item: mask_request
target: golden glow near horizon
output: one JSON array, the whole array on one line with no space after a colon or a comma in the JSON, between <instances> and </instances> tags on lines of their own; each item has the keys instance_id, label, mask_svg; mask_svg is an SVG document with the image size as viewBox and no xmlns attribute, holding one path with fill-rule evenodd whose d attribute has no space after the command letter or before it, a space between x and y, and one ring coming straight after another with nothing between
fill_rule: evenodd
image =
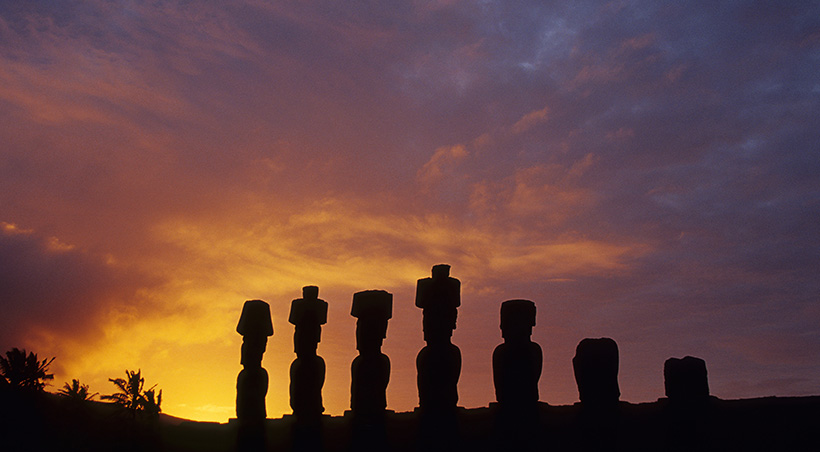
<instances>
[{"instance_id":1,"label":"golden glow near horizon","mask_svg":"<svg viewBox=\"0 0 820 452\"><path fill-rule=\"evenodd\" d=\"M465 304L482 295L469 292L485 290L480 275L468 273L478 262L493 275L536 279L543 270L557 276L587 271L614 271L623 266L618 260L635 249L587 241L530 246L512 245L519 238L478 231L464 231L454 236L443 218L409 220L390 216L367 216L329 203L322 209L294 216L281 229L170 222L155 229L160 248L174 247L174 261L166 249L159 250L161 263L151 257L147 262L166 282L152 289L141 289L130 302L112 300L100 318L101 336L66 342L61 338L31 335L26 346L43 354L57 354L56 382L78 378L102 394L112 391L107 378L115 378L126 369L140 368L150 385L156 383L163 391L165 412L180 417L221 422L234 415L235 378L241 368L238 363L241 338L234 330L243 301L254 298L266 299L272 306L275 334L270 340L264 362L270 376L268 403L269 416L277 417L290 412L287 393L289 364L293 361L292 326L286 322L291 299L298 298L302 285L318 284L321 296L331 304L330 322L325 328L320 350L328 363L325 403L328 413L338 415L349 408L349 364L356 355L354 339L355 320L348 313L353 292L370 288L384 288L396 294L397 311L390 325L385 352L398 349L394 356L392 385L401 389L390 398L392 409L411 410L415 403L414 355L421 347L420 314L413 305L415 279L428 276L430 265L440 257L395 258L390 243L400 248L414 244L421 250L435 250L447 246L473 250L469 255L453 257L454 274L465 282ZM319 243L330 245L323 251L308 245L296 230L309 240L325 234ZM497 330L494 306L486 323ZM488 298L499 301L506 296L490 289ZM465 374L461 385L469 388L471 375ZM381 244L376 249L365 246L375 241ZM479 404L491 402L489 392ZM8 231L17 227L3 226Z\"/></svg>"}]
</instances>

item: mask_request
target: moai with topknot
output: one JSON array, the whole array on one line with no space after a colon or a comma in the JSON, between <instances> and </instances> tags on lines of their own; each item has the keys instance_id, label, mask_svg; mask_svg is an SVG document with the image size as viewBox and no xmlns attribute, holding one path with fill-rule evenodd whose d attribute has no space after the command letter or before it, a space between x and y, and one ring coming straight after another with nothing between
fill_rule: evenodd
<instances>
[{"instance_id":1,"label":"moai with topknot","mask_svg":"<svg viewBox=\"0 0 820 452\"><path fill-rule=\"evenodd\" d=\"M237 432L237 451L262 451L266 450L264 421L266 417L265 397L268 389L269 379L267 371L262 367L263 355L266 349L267 338L273 335L273 328L269 305L261 300L249 300L244 303L241 315L236 330L243 338L240 361L243 367L237 378L236 414L239 425Z\"/></svg>"},{"instance_id":2,"label":"moai with topknot","mask_svg":"<svg viewBox=\"0 0 820 452\"><path fill-rule=\"evenodd\" d=\"M542 351L539 345L531 341L532 332L536 319L536 304L529 300L516 299L503 302L501 306L500 325L504 342L496 347L493 353L493 374L496 398L503 411L511 413L530 413L536 409L539 397L538 384L542 369Z\"/></svg>"},{"instance_id":3,"label":"moai with topknot","mask_svg":"<svg viewBox=\"0 0 820 452\"><path fill-rule=\"evenodd\" d=\"M453 332L456 327L457 309L460 305L460 281L449 276L450 266L445 264L432 266L432 277L419 279L417 285L415 305L423 310L423 334L426 345L419 353L416 360L417 370L417 382L419 394L419 405L422 411L435 412L448 412L456 409L458 400L457 386L461 369L461 354L459 348L451 342Z\"/></svg>"},{"instance_id":4,"label":"moai with topknot","mask_svg":"<svg viewBox=\"0 0 820 452\"><path fill-rule=\"evenodd\" d=\"M302 290L302 298L296 299L292 301L289 317L289 322L295 326L294 341L294 350L297 356L290 368L290 404L294 414L299 418L307 419L319 417L324 411L322 399L322 389L324 382L326 370L324 361L317 353L317 348L321 338L321 326L327 322L328 303L318 298L318 286L305 286Z\"/></svg>"},{"instance_id":5,"label":"moai with topknot","mask_svg":"<svg viewBox=\"0 0 820 452\"><path fill-rule=\"evenodd\" d=\"M262 420L266 418L265 398L268 387L268 372L261 366L263 355L266 349L267 338L273 335L273 328L269 305L261 300L249 300L244 303L239 322L236 329L243 338L240 361L243 367L237 378L237 389L236 412L238 420Z\"/></svg>"},{"instance_id":6,"label":"moai with topknot","mask_svg":"<svg viewBox=\"0 0 820 452\"><path fill-rule=\"evenodd\" d=\"M386 336L388 321L392 316L392 294L383 290L370 290L355 293L353 297L351 315L357 318L356 327L356 343L359 354L354 360L351 366L351 410L355 416L378 416L383 415L386 408L386 390L390 376L390 359L381 352L382 343Z\"/></svg>"}]
</instances>

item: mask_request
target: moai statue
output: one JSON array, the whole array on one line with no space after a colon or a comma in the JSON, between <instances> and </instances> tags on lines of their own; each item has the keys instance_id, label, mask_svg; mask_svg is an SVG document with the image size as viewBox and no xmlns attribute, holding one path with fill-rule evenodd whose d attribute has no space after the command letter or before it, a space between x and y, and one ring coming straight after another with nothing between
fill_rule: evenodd
<instances>
[{"instance_id":1,"label":"moai statue","mask_svg":"<svg viewBox=\"0 0 820 452\"><path fill-rule=\"evenodd\" d=\"M243 341L241 349L241 362L243 369L239 374L237 380L237 392L236 409L237 419L241 421L265 420L266 416L265 398L268 387L268 373L261 365L268 337L273 335L273 327L268 303L261 300L249 300L244 303L239 322L236 329L239 334L243 336Z\"/></svg>"},{"instance_id":2,"label":"moai statue","mask_svg":"<svg viewBox=\"0 0 820 452\"><path fill-rule=\"evenodd\" d=\"M419 394L419 405L422 411L437 412L455 411L458 400L457 386L461 368L461 352L451 341L453 331L456 327L457 309L460 305L460 281L449 276L450 265L443 264L432 266L432 277L418 280L415 305L423 310L423 329L424 339L427 344L419 353L416 360L417 370L417 382Z\"/></svg>"},{"instance_id":3,"label":"moai statue","mask_svg":"<svg viewBox=\"0 0 820 452\"><path fill-rule=\"evenodd\" d=\"M532 330L536 320L536 304L529 300L517 299L503 302L501 306L500 323L504 343L497 346L493 353L493 373L496 398L503 411L513 413L531 412L536 408L539 397L538 384L542 369L542 351L539 345L531 341Z\"/></svg>"},{"instance_id":4,"label":"moai statue","mask_svg":"<svg viewBox=\"0 0 820 452\"><path fill-rule=\"evenodd\" d=\"M373 416L383 415L386 408L386 390L390 376L390 359L381 352L381 347L387 331L388 321L392 316L392 294L383 290L369 290L355 293L353 297L351 315L357 318L356 329L356 342L359 356L355 358L351 366L351 409L354 415Z\"/></svg>"},{"instance_id":5,"label":"moai statue","mask_svg":"<svg viewBox=\"0 0 820 452\"><path fill-rule=\"evenodd\" d=\"M585 406L593 407L616 406L620 396L620 392L617 378L619 363L618 347L615 341L609 338L602 338L594 339L586 338L579 343L576 349L576 354L572 361L581 403Z\"/></svg>"},{"instance_id":6,"label":"moai statue","mask_svg":"<svg viewBox=\"0 0 820 452\"><path fill-rule=\"evenodd\" d=\"M709 390L707 372L705 360L691 356L687 356L681 359L675 358L669 358L664 365L664 373L665 393L671 403L688 404L695 404L709 399Z\"/></svg>"},{"instance_id":7,"label":"moai statue","mask_svg":"<svg viewBox=\"0 0 820 452\"><path fill-rule=\"evenodd\" d=\"M321 339L321 325L325 324L327 320L328 305L325 301L318 298L318 286L306 286L302 288L303 298L293 300L289 316L289 322L295 325L294 342L294 349L297 356L290 368L290 404L296 417L310 418L319 417L324 410L321 393L325 377L325 362L317 353L317 346Z\"/></svg>"}]
</instances>

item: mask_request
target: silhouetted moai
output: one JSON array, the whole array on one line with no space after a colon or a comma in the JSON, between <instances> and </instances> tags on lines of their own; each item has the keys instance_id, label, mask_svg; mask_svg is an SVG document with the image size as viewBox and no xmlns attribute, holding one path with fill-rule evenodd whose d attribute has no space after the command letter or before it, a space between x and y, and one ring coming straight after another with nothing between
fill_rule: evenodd
<instances>
[{"instance_id":1,"label":"silhouetted moai","mask_svg":"<svg viewBox=\"0 0 820 452\"><path fill-rule=\"evenodd\" d=\"M620 395L618 380L619 357L617 343L609 338L602 338L594 339L586 338L579 343L576 349L576 354L572 361L581 403L587 406L596 406L617 405Z\"/></svg>"},{"instance_id":2,"label":"silhouetted moai","mask_svg":"<svg viewBox=\"0 0 820 452\"><path fill-rule=\"evenodd\" d=\"M328 305L325 301L318 298L318 286L306 286L302 288L303 298L293 300L289 316L289 322L295 325L294 342L294 349L297 356L290 368L290 404L294 414L298 418L307 419L318 418L324 411L322 400L322 389L325 377L325 362L317 353L317 346L321 339L321 325L325 324L327 320Z\"/></svg>"},{"instance_id":3,"label":"silhouetted moai","mask_svg":"<svg viewBox=\"0 0 820 452\"><path fill-rule=\"evenodd\" d=\"M681 359L675 358L669 358L664 365L664 373L665 393L671 403L689 404L702 402L709 399L709 390L706 364L704 360L691 356L687 356Z\"/></svg>"},{"instance_id":4,"label":"silhouetted moai","mask_svg":"<svg viewBox=\"0 0 820 452\"><path fill-rule=\"evenodd\" d=\"M420 420L419 449L424 450L451 450L459 447L456 414L458 398L457 387L461 369L461 354L459 348L451 342L453 331L456 327L457 309L460 305L460 281L449 276L450 265L440 264L432 267L432 277L418 280L415 305L423 310L423 333L426 344L418 354L416 361L419 398Z\"/></svg>"},{"instance_id":5,"label":"silhouetted moai","mask_svg":"<svg viewBox=\"0 0 820 452\"><path fill-rule=\"evenodd\" d=\"M542 351L539 345L531 341L532 331L536 321L536 306L531 300L507 300L501 304L500 324L504 343L497 346L493 353L493 373L496 399L503 410L513 412L531 411L536 408L539 397L538 384L542 369Z\"/></svg>"},{"instance_id":6,"label":"silhouetted moai","mask_svg":"<svg viewBox=\"0 0 820 452\"><path fill-rule=\"evenodd\" d=\"M432 278L418 279L415 305L423 310L423 331L424 339L427 344L417 355L417 382L419 394L419 405L422 410L439 411L455 410L458 400L457 385L461 368L461 354L459 348L451 342L453 332L456 327L457 309L460 305L460 281L449 276L450 265L440 264L432 267Z\"/></svg>"},{"instance_id":7,"label":"silhouetted moai","mask_svg":"<svg viewBox=\"0 0 820 452\"><path fill-rule=\"evenodd\" d=\"M355 415L382 415L386 407L386 390L390 376L390 359L381 352L381 347L387 331L388 321L392 316L392 294L382 290L369 290L360 292L354 294L351 312L352 316L357 318L356 329L356 342L359 356L355 358L351 366L351 409Z\"/></svg>"},{"instance_id":8,"label":"silhouetted moai","mask_svg":"<svg viewBox=\"0 0 820 452\"><path fill-rule=\"evenodd\" d=\"M265 397L268 389L269 378L267 372L261 365L268 337L273 335L273 328L269 305L261 300L249 300L244 303L241 315L236 330L244 337L241 349L241 363L244 369L238 374L237 383L236 413L239 424L237 443L239 451L265 450L264 421L266 417Z\"/></svg>"},{"instance_id":9,"label":"silhouetted moai","mask_svg":"<svg viewBox=\"0 0 820 452\"><path fill-rule=\"evenodd\" d=\"M392 294L382 290L369 290L353 294L351 315L357 318L356 327L356 343L359 354L351 364L351 410L353 414L352 450L375 451L388 449L385 422L386 392L390 376L390 360L380 349L386 336L388 321L392 316Z\"/></svg>"},{"instance_id":10,"label":"silhouetted moai","mask_svg":"<svg viewBox=\"0 0 820 452\"><path fill-rule=\"evenodd\" d=\"M496 347L492 355L493 365L493 375L496 399L500 408L496 420L497 450L534 450L537 435L539 415L538 406L538 383L542 369L542 351L539 345L531 341L532 331L536 321L536 307L533 301L518 299L502 302L500 313L500 325L504 342Z\"/></svg>"},{"instance_id":11,"label":"silhouetted moai","mask_svg":"<svg viewBox=\"0 0 820 452\"><path fill-rule=\"evenodd\" d=\"M261 366L263 355L266 349L267 338L273 335L273 329L269 305L261 300L249 300L244 303L238 326L236 331L244 337L241 350L241 363L244 369L238 374L237 385L236 415L238 420L266 419L265 397L268 387L268 375L266 370Z\"/></svg>"},{"instance_id":12,"label":"silhouetted moai","mask_svg":"<svg viewBox=\"0 0 820 452\"><path fill-rule=\"evenodd\" d=\"M618 382L619 354L616 342L610 338L586 339L578 343L575 356L572 361L581 403L581 414L578 421L577 441L581 450L618 450L619 401L620 393Z\"/></svg>"},{"instance_id":13,"label":"silhouetted moai","mask_svg":"<svg viewBox=\"0 0 820 452\"><path fill-rule=\"evenodd\" d=\"M711 445L711 439L713 435L714 415L711 409L706 365L703 359L687 356L681 359L671 358L664 363L664 375L665 393L669 402L666 413L666 445L668 450L708 450Z\"/></svg>"}]
</instances>

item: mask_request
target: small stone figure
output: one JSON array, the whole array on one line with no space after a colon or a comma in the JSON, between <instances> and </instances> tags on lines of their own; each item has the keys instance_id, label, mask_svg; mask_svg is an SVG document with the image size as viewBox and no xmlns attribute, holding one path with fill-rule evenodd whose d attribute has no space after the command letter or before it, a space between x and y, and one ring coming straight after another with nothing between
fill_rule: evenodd
<instances>
[{"instance_id":1,"label":"small stone figure","mask_svg":"<svg viewBox=\"0 0 820 452\"><path fill-rule=\"evenodd\" d=\"M671 402L684 404L701 402L709 399L709 390L707 372L705 361L699 358L687 356L681 359L675 358L669 358L664 365L664 373L665 393Z\"/></svg>"},{"instance_id":2,"label":"small stone figure","mask_svg":"<svg viewBox=\"0 0 820 452\"><path fill-rule=\"evenodd\" d=\"M620 392L617 378L619 363L618 347L615 341L609 338L602 338L594 339L586 338L579 343L576 349L576 354L572 361L581 403L586 406L608 406L617 405L620 396Z\"/></svg>"},{"instance_id":3,"label":"small stone figure","mask_svg":"<svg viewBox=\"0 0 820 452\"><path fill-rule=\"evenodd\" d=\"M237 396L236 409L237 419L243 420L266 419L265 397L268 387L268 373L261 365L263 355L266 349L267 338L273 335L273 329L269 305L261 300L249 300L244 303L239 322L237 326L237 332L243 336L243 342L241 350L241 363L244 369L238 374L237 385Z\"/></svg>"},{"instance_id":4,"label":"small stone figure","mask_svg":"<svg viewBox=\"0 0 820 452\"><path fill-rule=\"evenodd\" d=\"M539 345L531 341L531 337L536 318L536 306L532 301L519 299L504 301L501 306L501 327L504 343L497 346L493 353L493 373L496 399L504 412L515 413L531 412L536 408L539 397L538 384L542 369L542 351Z\"/></svg>"},{"instance_id":5,"label":"small stone figure","mask_svg":"<svg viewBox=\"0 0 820 452\"><path fill-rule=\"evenodd\" d=\"M449 276L450 265L440 264L432 267L432 277L418 280L415 305L423 310L423 327L424 339L427 344L419 353L416 359L420 409L429 411L442 412L455 410L458 400L457 386L461 368L461 352L451 341L453 331L456 327L457 309L460 305L460 281Z\"/></svg>"},{"instance_id":6,"label":"small stone figure","mask_svg":"<svg viewBox=\"0 0 820 452\"><path fill-rule=\"evenodd\" d=\"M317 346L321 339L321 326L327 322L328 305L325 301L318 298L318 286L304 286L303 291L303 298L293 300L289 316L289 322L295 325L294 342L294 349L297 356L290 368L290 404L296 417L311 418L320 416L324 411L321 393L325 377L325 362L317 353Z\"/></svg>"},{"instance_id":7,"label":"small stone figure","mask_svg":"<svg viewBox=\"0 0 820 452\"><path fill-rule=\"evenodd\" d=\"M355 293L353 297L351 315L357 318L356 341L359 356L354 359L351 368L351 409L355 415L375 416L383 415L386 408L386 390L390 376L390 359L381 352L381 347L387 331L388 321L392 316L392 294L382 290L370 290Z\"/></svg>"}]
</instances>

